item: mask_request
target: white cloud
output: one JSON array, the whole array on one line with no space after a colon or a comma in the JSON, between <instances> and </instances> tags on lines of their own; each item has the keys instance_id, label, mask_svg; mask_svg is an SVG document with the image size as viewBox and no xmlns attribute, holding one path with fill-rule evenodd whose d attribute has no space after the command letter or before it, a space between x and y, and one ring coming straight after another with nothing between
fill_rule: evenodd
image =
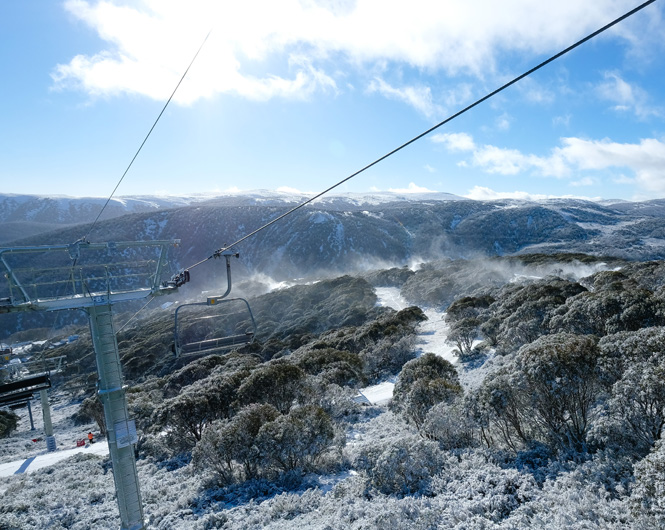
<instances>
[{"instance_id":1,"label":"white cloud","mask_svg":"<svg viewBox=\"0 0 665 530\"><path fill-rule=\"evenodd\" d=\"M430 173L435 173L437 169L428 164L425 164L424 169Z\"/></svg>"},{"instance_id":2,"label":"white cloud","mask_svg":"<svg viewBox=\"0 0 665 530\"><path fill-rule=\"evenodd\" d=\"M393 87L383 80L379 78L375 78L368 86L368 92L371 93L377 92L390 99L394 99L406 103L428 118L433 118L441 115L442 109L433 103L432 99L431 88L422 86L420 87L409 86L398 88Z\"/></svg>"},{"instance_id":3,"label":"white cloud","mask_svg":"<svg viewBox=\"0 0 665 530\"><path fill-rule=\"evenodd\" d=\"M574 187L580 187L591 186L597 183L597 180L591 177L584 177L576 181L573 181L569 184Z\"/></svg>"},{"instance_id":4,"label":"white cloud","mask_svg":"<svg viewBox=\"0 0 665 530\"><path fill-rule=\"evenodd\" d=\"M644 190L661 193L665 192L665 143L656 139L643 139L638 143L620 143L607 140L589 140L571 137L561 139L561 146L555 147L547 157L523 153L516 149L510 149L489 145L478 146L470 135L463 133L454 133L445 135L436 135L433 140L444 145L449 151L471 151L471 162L463 161L457 164L462 167L474 166L482 169L488 173L504 175L516 175L529 172L559 178L578 177L579 171L592 171L599 172L618 168L631 170L634 174L635 183ZM600 176L582 175L570 184L576 186L587 186L595 183Z\"/></svg>"},{"instance_id":5,"label":"white cloud","mask_svg":"<svg viewBox=\"0 0 665 530\"><path fill-rule=\"evenodd\" d=\"M509 199L532 200L541 200L551 198L553 198L553 196L539 194L532 194L528 192L519 191L507 192L498 192L486 187L476 186L470 190L464 197L474 200L490 200Z\"/></svg>"},{"instance_id":6,"label":"white cloud","mask_svg":"<svg viewBox=\"0 0 665 530\"><path fill-rule=\"evenodd\" d=\"M571 117L570 113L565 115L559 116L555 116L552 120L552 124L555 126L559 126L568 127L570 124Z\"/></svg>"},{"instance_id":7,"label":"white cloud","mask_svg":"<svg viewBox=\"0 0 665 530\"><path fill-rule=\"evenodd\" d=\"M557 149L557 155L563 158L569 165L582 170L603 170L611 168L628 168L634 172L637 184L645 190L659 192L665 192L665 143L655 139L643 139L637 144L619 143L608 140L587 140L576 138L562 138L563 147Z\"/></svg>"},{"instance_id":8,"label":"white cloud","mask_svg":"<svg viewBox=\"0 0 665 530\"><path fill-rule=\"evenodd\" d=\"M570 175L570 167L558 152L547 157L543 157L531 154L523 154L520 150L500 148L489 144L476 149L473 154L472 165L482 168L489 173L495 173L505 175L515 175L526 172L534 171L544 176L551 176L562 178Z\"/></svg>"},{"instance_id":9,"label":"white cloud","mask_svg":"<svg viewBox=\"0 0 665 530\"><path fill-rule=\"evenodd\" d=\"M404 194L413 193L436 193L436 191L428 189L429 188L419 186L412 182L411 182L406 189L402 188L403 189L396 189L390 188L388 191L395 193L400 193Z\"/></svg>"},{"instance_id":10,"label":"white cloud","mask_svg":"<svg viewBox=\"0 0 665 530\"><path fill-rule=\"evenodd\" d=\"M472 136L467 133L439 133L431 136L431 142L438 143L445 145L443 146L450 151L472 151L476 149L476 147Z\"/></svg>"},{"instance_id":11,"label":"white cloud","mask_svg":"<svg viewBox=\"0 0 665 530\"><path fill-rule=\"evenodd\" d=\"M649 96L643 89L626 81L615 72L606 72L604 75L605 80L597 86L597 92L602 98L614 103L613 109L620 112L633 112L637 117L642 119L652 116L661 116L664 114L662 109L649 104Z\"/></svg>"},{"instance_id":12,"label":"white cloud","mask_svg":"<svg viewBox=\"0 0 665 530\"><path fill-rule=\"evenodd\" d=\"M509 131L511 124L511 118L508 114L504 113L495 120L495 124L496 128L500 131Z\"/></svg>"},{"instance_id":13,"label":"white cloud","mask_svg":"<svg viewBox=\"0 0 665 530\"><path fill-rule=\"evenodd\" d=\"M379 64L407 66L425 71L472 75L485 79L492 74L500 55L507 52L535 56L558 50L598 26L598 20L608 20L625 11L630 0L599 0L593 3L570 0L540 4L536 10L528 0L506 0L499 6L492 0L438 2L434 0L411 0L407 10L400 0L358 0L354 2L283 0L246 0L239 2L160 0L68 0L64 5L70 13L94 30L106 44L95 54L76 56L53 71L56 88L76 87L92 95L112 95L120 93L137 93L161 100L168 96L210 27L215 28L177 96L179 103L188 103L220 93L236 93L247 98L305 97L312 92L346 86L345 71L367 72ZM422 87L408 91L404 87L391 96L399 96L426 114L436 110ZM469 85L460 84L457 89L436 95L444 105L456 105L471 98Z\"/></svg>"}]
</instances>

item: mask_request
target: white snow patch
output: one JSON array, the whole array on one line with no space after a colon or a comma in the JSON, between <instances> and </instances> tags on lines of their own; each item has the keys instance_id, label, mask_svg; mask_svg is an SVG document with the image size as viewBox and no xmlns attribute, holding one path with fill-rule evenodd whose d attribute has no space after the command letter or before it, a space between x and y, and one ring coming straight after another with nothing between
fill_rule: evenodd
<instances>
[{"instance_id":1,"label":"white snow patch","mask_svg":"<svg viewBox=\"0 0 665 530\"><path fill-rule=\"evenodd\" d=\"M392 398L395 384L394 379L392 380L383 382L377 385L370 386L360 390L359 393L361 398L365 398L371 405L386 405Z\"/></svg>"},{"instance_id":2,"label":"white snow patch","mask_svg":"<svg viewBox=\"0 0 665 530\"><path fill-rule=\"evenodd\" d=\"M423 311L428 318L428 320L418 325L416 342L417 348L416 352L417 356L430 352L443 358L454 364L458 363L458 358L453 352L455 348L446 343L448 327L444 320L445 312L428 309ZM357 398L358 402L368 402L374 405L382 405L387 403L391 400L396 378L392 379L360 390ZM377 305L384 307L390 307L398 311L410 306L407 300L401 296L399 288L393 287L376 287L375 291L378 299Z\"/></svg>"},{"instance_id":3,"label":"white snow patch","mask_svg":"<svg viewBox=\"0 0 665 530\"><path fill-rule=\"evenodd\" d=\"M109 452L107 440L103 440L95 443L80 447L76 447L71 449L42 453L36 456L23 471L25 473L30 473L42 468L50 466L55 464L78 453L85 452L86 454L107 455ZM14 474L30 459L24 460L23 459L7 463L0 464L0 477L10 476Z\"/></svg>"},{"instance_id":4,"label":"white snow patch","mask_svg":"<svg viewBox=\"0 0 665 530\"><path fill-rule=\"evenodd\" d=\"M458 361L457 356L453 353L454 347L446 344L447 334L449 329L444 320L445 312L437 311L433 309L427 309L423 311L429 319L419 325L417 335L417 355L430 352L442 357L450 362L454 364ZM378 299L377 305L386 307L390 307L398 311L410 306L407 300L401 296L399 288L393 287L377 287L375 291L377 295Z\"/></svg>"}]
</instances>

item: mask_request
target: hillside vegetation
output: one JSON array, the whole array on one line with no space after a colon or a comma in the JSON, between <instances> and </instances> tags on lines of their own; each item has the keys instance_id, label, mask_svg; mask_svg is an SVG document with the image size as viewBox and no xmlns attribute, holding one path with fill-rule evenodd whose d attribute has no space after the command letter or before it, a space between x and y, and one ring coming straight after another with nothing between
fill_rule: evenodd
<instances>
[{"instance_id":1,"label":"hillside vegetation","mask_svg":"<svg viewBox=\"0 0 665 530\"><path fill-rule=\"evenodd\" d=\"M168 312L156 312L118 335L125 373L131 385L127 397L141 434L137 450L142 483L161 492L166 501L149 492L145 498L151 526L155 528L572 528L659 528L665 516L663 427L665 423L665 261L623 263L582 255L531 255L518 258L432 262L415 270L397 268L331 279L277 291L250 299L260 329L255 343L231 353L176 359L170 349L172 330ZM449 342L456 347L460 362L453 364L430 352L416 357L417 326L427 318L420 307L445 310ZM43 486L18 478L12 480L9 491L22 490L22 496L2 496L2 511L9 528L18 527ZM362 405L353 399L358 389L393 378L395 384L392 402L386 407ZM378 306L374 286L398 287L412 306L399 311ZM84 337L66 350L82 376L93 369ZM74 501L71 509L107 510L113 500L96 497L93 507L86 499ZM101 492L102 465L83 464Z\"/></svg>"}]
</instances>

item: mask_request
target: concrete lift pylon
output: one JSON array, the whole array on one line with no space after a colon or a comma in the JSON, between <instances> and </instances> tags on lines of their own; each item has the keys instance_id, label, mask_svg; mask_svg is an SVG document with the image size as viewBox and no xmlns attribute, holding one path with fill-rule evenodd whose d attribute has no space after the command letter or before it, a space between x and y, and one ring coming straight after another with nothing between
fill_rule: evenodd
<instances>
[{"instance_id":1,"label":"concrete lift pylon","mask_svg":"<svg viewBox=\"0 0 665 530\"><path fill-rule=\"evenodd\" d=\"M173 292L177 288L173 282L160 282L168 248L179 244L179 240L165 241L92 243L80 241L70 245L59 245L9 248L0 249L0 268L4 269L7 286L0 293L0 313L23 311L53 311L71 309L81 309L87 312L95 353L99 379L98 394L103 404L107 428L107 435L121 522L121 530L141 530L145 528L142 504L134 454L134 445L137 440L135 422L129 418L117 342L113 325L112 304Z\"/></svg>"}]
</instances>

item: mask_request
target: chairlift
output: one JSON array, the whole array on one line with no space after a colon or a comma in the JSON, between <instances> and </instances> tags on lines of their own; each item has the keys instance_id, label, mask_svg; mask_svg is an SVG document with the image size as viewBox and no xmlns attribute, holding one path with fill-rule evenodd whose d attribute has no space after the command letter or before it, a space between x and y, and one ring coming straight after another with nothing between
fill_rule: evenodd
<instances>
[{"instance_id":1,"label":"chairlift","mask_svg":"<svg viewBox=\"0 0 665 530\"><path fill-rule=\"evenodd\" d=\"M238 254L231 252L222 253L226 260L227 278L227 289L225 293L219 296L207 297L206 301L182 304L176 309L174 319L174 344L173 348L176 358L233 350L252 343L257 333L257 326L250 306L247 300L243 298L226 298L231 291L232 284L231 280L230 257Z\"/></svg>"}]
</instances>

